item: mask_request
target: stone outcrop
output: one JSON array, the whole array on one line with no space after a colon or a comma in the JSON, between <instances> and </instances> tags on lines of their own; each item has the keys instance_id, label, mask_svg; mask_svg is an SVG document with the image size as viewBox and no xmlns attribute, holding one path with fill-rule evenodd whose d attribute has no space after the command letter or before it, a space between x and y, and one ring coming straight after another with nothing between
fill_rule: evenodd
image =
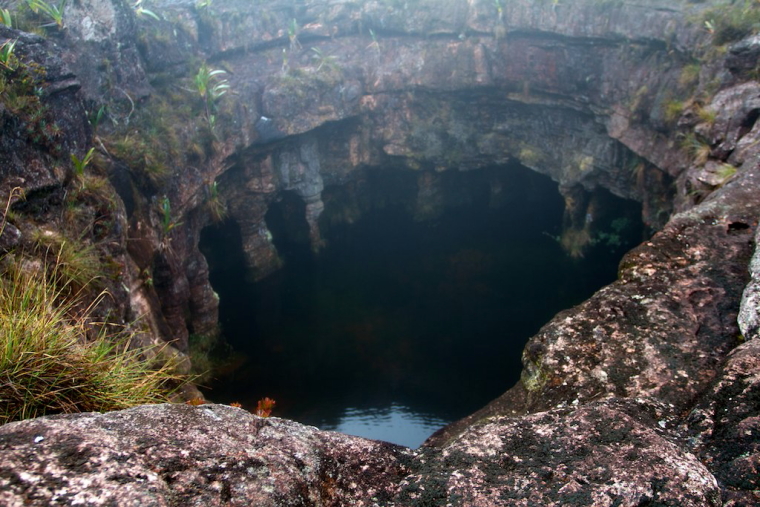
<instances>
[{"instance_id":1,"label":"stone outcrop","mask_svg":"<svg viewBox=\"0 0 760 507\"><path fill-rule=\"evenodd\" d=\"M0 42L18 38L19 57L47 69L39 90L66 134L38 142L23 111L0 110L1 191L24 188L30 201L16 209L42 223L59 215L71 175L57 161L86 151L91 130L84 117L104 105L107 119L94 133L109 178L118 195L110 212L114 228L87 238L113 260L113 306L122 322L141 316L147 341L163 339L185 354L189 332L212 333L218 303L208 282L208 268L197 247L200 235L222 203L240 230L244 254L254 280L266 276L281 265L265 217L270 204L290 191L302 199L312 250L321 248L320 215L354 220L369 206L366 173L387 168L416 171L416 185L397 201L422 221L438 215L448 203L441 171L481 169L515 160L558 181L567 206L563 246L581 255L592 231L597 188L641 202L645 221L660 232L625 256L618 280L579 306L556 315L525 347L522 381L484 409L438 432L416 451L252 416L231 407L156 406L103 415L83 414L26 421L0 427L0 498L9 505L63 503L322 505L757 505L760 448L758 275L757 233L760 179L760 87L753 76L760 54L757 37L751 35L718 52L699 15L716 2L628 1L460 1L261 3L232 0L204 9L189 1L154 2L161 19L139 18L122 0L86 0L67 4L64 30L52 30L50 40L0 27ZM205 107L192 84L200 60L226 70L231 92ZM29 240L22 223L4 229L0 244L6 250ZM493 197L510 182L508 173L490 179ZM322 201L328 188L341 188L342 199Z\"/></svg>"},{"instance_id":2,"label":"stone outcrop","mask_svg":"<svg viewBox=\"0 0 760 507\"><path fill-rule=\"evenodd\" d=\"M394 445L325 432L284 420L259 418L241 409L218 405L153 405L107 414L81 414L24 421L0 428L0 448L4 452L0 469L0 503L8 507L20 505L139 505L143 506L222 505L292 506L311 505L380 505L389 502L399 479L406 474L411 451Z\"/></svg>"}]
</instances>

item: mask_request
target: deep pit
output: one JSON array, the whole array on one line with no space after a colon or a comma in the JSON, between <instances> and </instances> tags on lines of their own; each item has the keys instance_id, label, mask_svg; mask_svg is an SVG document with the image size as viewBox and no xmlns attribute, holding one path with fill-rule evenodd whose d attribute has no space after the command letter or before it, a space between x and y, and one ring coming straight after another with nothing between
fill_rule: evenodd
<instances>
[{"instance_id":1,"label":"deep pit","mask_svg":"<svg viewBox=\"0 0 760 507\"><path fill-rule=\"evenodd\" d=\"M358 186L325 188L326 209L319 222L327 245L317 257L311 253L301 199L287 192L271 205L266 219L285 267L259 283L244 282L246 275L239 230L233 220L204 230L200 245L210 264L212 285L220 296L220 319L224 336L239 357L233 368L219 372L205 393L210 400L227 403L236 401L253 410L258 399L267 396L277 400L275 415L320 427L415 447L440 426L467 415L492 400L519 379L523 344L557 312L579 303L616 277L617 263L624 252L642 240L641 206L599 190L594 220L594 244L581 259L571 259L560 246L564 204L556 183L517 164L479 171L442 173L438 192L439 214L419 220L417 173L387 169L368 171Z\"/></svg>"}]
</instances>

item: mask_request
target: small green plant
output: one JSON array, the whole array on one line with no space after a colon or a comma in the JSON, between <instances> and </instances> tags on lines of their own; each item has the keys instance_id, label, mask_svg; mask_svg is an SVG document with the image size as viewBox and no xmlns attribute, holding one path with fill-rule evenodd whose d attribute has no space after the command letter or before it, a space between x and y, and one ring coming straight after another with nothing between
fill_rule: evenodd
<instances>
[{"instance_id":1,"label":"small green plant","mask_svg":"<svg viewBox=\"0 0 760 507\"><path fill-rule=\"evenodd\" d=\"M14 70L16 66L16 58L14 54L15 46L18 40L6 40L0 47L0 65L5 68L9 70Z\"/></svg>"},{"instance_id":2,"label":"small green plant","mask_svg":"<svg viewBox=\"0 0 760 507\"><path fill-rule=\"evenodd\" d=\"M12 28L12 16L9 10L4 8L0 10L0 23Z\"/></svg>"},{"instance_id":3,"label":"small green plant","mask_svg":"<svg viewBox=\"0 0 760 507\"><path fill-rule=\"evenodd\" d=\"M92 126L94 133L97 133L98 128L102 121L105 115L106 110L106 106L104 105L100 107L96 113L91 115L90 122Z\"/></svg>"},{"instance_id":4,"label":"small green plant","mask_svg":"<svg viewBox=\"0 0 760 507\"><path fill-rule=\"evenodd\" d=\"M760 4L755 0L738 0L719 4L703 13L703 23L706 30L713 36L713 40L716 45L723 45L760 31Z\"/></svg>"},{"instance_id":5,"label":"small green plant","mask_svg":"<svg viewBox=\"0 0 760 507\"><path fill-rule=\"evenodd\" d=\"M329 56L324 54L320 49L316 47L311 48L312 54L312 59L316 61L318 65L316 70L319 71L324 67L328 69L337 69L337 64L334 56Z\"/></svg>"},{"instance_id":6,"label":"small green plant","mask_svg":"<svg viewBox=\"0 0 760 507\"><path fill-rule=\"evenodd\" d=\"M101 265L98 251L94 246L85 244L81 241L73 238L69 238L59 233L44 229L35 229L31 235L36 251L44 256L48 265L53 267L56 275L55 279L58 286L78 290L101 278Z\"/></svg>"},{"instance_id":7,"label":"small green plant","mask_svg":"<svg viewBox=\"0 0 760 507\"><path fill-rule=\"evenodd\" d=\"M377 37L373 29L371 28L370 27L369 31L372 41L367 47L367 50L371 48L379 52L380 50L380 45Z\"/></svg>"},{"instance_id":8,"label":"small green plant","mask_svg":"<svg viewBox=\"0 0 760 507\"><path fill-rule=\"evenodd\" d=\"M605 246L613 250L623 246L626 233L631 225L630 220L624 217L620 217L611 221L609 231L598 231L594 236L591 243Z\"/></svg>"},{"instance_id":9,"label":"small green plant","mask_svg":"<svg viewBox=\"0 0 760 507\"><path fill-rule=\"evenodd\" d=\"M691 63L683 67L679 76L678 82L680 87L684 89L689 89L698 83L701 70L701 65L698 63Z\"/></svg>"},{"instance_id":10,"label":"small green plant","mask_svg":"<svg viewBox=\"0 0 760 507\"><path fill-rule=\"evenodd\" d=\"M289 24L288 29L288 35L290 46L291 51L301 49L301 45L298 39L298 25L297 21L294 17Z\"/></svg>"},{"instance_id":11,"label":"small green plant","mask_svg":"<svg viewBox=\"0 0 760 507\"><path fill-rule=\"evenodd\" d=\"M79 159L74 153L70 154L74 169L74 174L80 179L84 177L84 172L86 168L91 162L94 154L95 148L93 147L88 150L88 151L82 159Z\"/></svg>"},{"instance_id":12,"label":"small green plant","mask_svg":"<svg viewBox=\"0 0 760 507\"><path fill-rule=\"evenodd\" d=\"M63 17L64 8L67 0L61 0L58 5L49 3L44 0L25 0L30 9L36 14L42 14L50 19L52 21L42 26L56 26L60 29L64 28Z\"/></svg>"},{"instance_id":13,"label":"small green plant","mask_svg":"<svg viewBox=\"0 0 760 507\"><path fill-rule=\"evenodd\" d=\"M147 9L142 6L144 0L137 0L132 7L135 13L139 17L148 16L156 20L156 21L160 21L159 16L152 11Z\"/></svg>"},{"instance_id":14,"label":"small green plant","mask_svg":"<svg viewBox=\"0 0 760 507\"><path fill-rule=\"evenodd\" d=\"M215 115L216 105L217 101L229 91L230 86L227 80L219 77L225 75L226 71L219 69L210 69L204 61L199 69L194 80L197 90L203 100L205 116L210 129L213 133L216 121Z\"/></svg>"},{"instance_id":15,"label":"small green plant","mask_svg":"<svg viewBox=\"0 0 760 507\"><path fill-rule=\"evenodd\" d=\"M170 199L166 196L164 196L160 203L161 216L162 220L161 221L162 231L164 235L168 234L176 227L181 224L174 221L172 217L171 206Z\"/></svg>"},{"instance_id":16,"label":"small green plant","mask_svg":"<svg viewBox=\"0 0 760 507\"><path fill-rule=\"evenodd\" d=\"M208 185L206 190L207 196L206 203L206 207L211 217L214 222L221 222L226 217L227 209L219 193L217 182L213 182Z\"/></svg>"},{"instance_id":17,"label":"small green plant","mask_svg":"<svg viewBox=\"0 0 760 507\"><path fill-rule=\"evenodd\" d=\"M150 268L144 268L140 273L140 277L143 283L146 287L153 287L153 279L152 274Z\"/></svg>"},{"instance_id":18,"label":"small green plant","mask_svg":"<svg viewBox=\"0 0 760 507\"><path fill-rule=\"evenodd\" d=\"M158 247L162 251L167 251L171 249L171 243L170 232L183 223L173 220L170 199L164 195L159 204L159 207L161 215L161 229L162 237Z\"/></svg>"}]
</instances>

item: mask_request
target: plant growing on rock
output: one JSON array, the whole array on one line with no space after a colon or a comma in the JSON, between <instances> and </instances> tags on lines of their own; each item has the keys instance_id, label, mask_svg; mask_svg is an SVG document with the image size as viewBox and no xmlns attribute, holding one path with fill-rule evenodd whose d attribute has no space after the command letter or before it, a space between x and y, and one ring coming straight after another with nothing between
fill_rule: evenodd
<instances>
[{"instance_id":1,"label":"plant growing on rock","mask_svg":"<svg viewBox=\"0 0 760 507\"><path fill-rule=\"evenodd\" d=\"M171 361L155 369L143 357L147 355L156 355L157 349L130 349L131 334L127 332L109 332L110 327L102 326L95 340L88 341L85 337L90 326L89 307L82 312L80 302L52 284L43 267L40 273L30 273L18 263L11 264L0 283L0 400L0 424L48 414L116 410L141 404L167 402L174 389L185 380L174 373L175 366Z\"/></svg>"},{"instance_id":2,"label":"plant growing on rock","mask_svg":"<svg viewBox=\"0 0 760 507\"><path fill-rule=\"evenodd\" d=\"M694 162L699 165L703 165L709 159L711 152L711 148L708 143L699 139L695 133L689 132L682 138L681 147L688 152L695 158Z\"/></svg>"},{"instance_id":3,"label":"plant growing on rock","mask_svg":"<svg viewBox=\"0 0 760 507\"><path fill-rule=\"evenodd\" d=\"M93 133L97 134L97 130L103 119L105 115L106 109L106 105L102 105L95 114L91 115L90 122L93 129Z\"/></svg>"},{"instance_id":4,"label":"plant growing on rock","mask_svg":"<svg viewBox=\"0 0 760 507\"><path fill-rule=\"evenodd\" d=\"M261 417L269 417L273 409L276 404L275 400L268 397L266 397L257 401L257 407L254 414Z\"/></svg>"},{"instance_id":5,"label":"plant growing on rock","mask_svg":"<svg viewBox=\"0 0 760 507\"><path fill-rule=\"evenodd\" d=\"M294 17L289 24L288 29L288 37L291 51L301 49L301 45L298 39L298 25L297 21Z\"/></svg>"},{"instance_id":6,"label":"plant growing on rock","mask_svg":"<svg viewBox=\"0 0 760 507\"><path fill-rule=\"evenodd\" d=\"M139 17L148 16L156 20L156 21L160 21L159 16L152 11L147 9L142 6L144 0L137 0L132 7L135 13Z\"/></svg>"},{"instance_id":7,"label":"plant growing on rock","mask_svg":"<svg viewBox=\"0 0 760 507\"><path fill-rule=\"evenodd\" d=\"M161 215L161 227L162 237L159 246L159 250L169 250L171 238L169 236L172 230L182 224L182 222L177 222L172 218L171 204L168 197L164 196L159 203L159 207Z\"/></svg>"},{"instance_id":8,"label":"plant growing on rock","mask_svg":"<svg viewBox=\"0 0 760 507\"><path fill-rule=\"evenodd\" d=\"M52 266L55 274L54 279L59 287L77 291L86 286L91 284L101 277L101 269L98 251L94 246L85 244L80 240L65 236L55 231L46 229L35 229L31 235L37 252L46 258L47 265Z\"/></svg>"},{"instance_id":9,"label":"plant growing on rock","mask_svg":"<svg viewBox=\"0 0 760 507\"><path fill-rule=\"evenodd\" d=\"M679 119L683 112L685 107L683 102L676 100L672 99L667 101L664 105L664 118L666 122L671 123L675 123Z\"/></svg>"},{"instance_id":10,"label":"plant growing on rock","mask_svg":"<svg viewBox=\"0 0 760 507\"><path fill-rule=\"evenodd\" d=\"M697 106L695 110L698 118L703 122L711 126L714 124L717 118L717 114L714 110L708 109L702 106Z\"/></svg>"},{"instance_id":11,"label":"plant growing on rock","mask_svg":"<svg viewBox=\"0 0 760 507\"><path fill-rule=\"evenodd\" d=\"M227 80L219 77L225 75L226 71L219 69L210 69L204 61L199 69L194 79L197 90L203 100L204 108L204 112L210 131L214 131L216 120L215 114L217 101L229 91L230 86Z\"/></svg>"},{"instance_id":12,"label":"plant growing on rock","mask_svg":"<svg viewBox=\"0 0 760 507\"><path fill-rule=\"evenodd\" d=\"M713 40L716 45L723 45L760 31L760 6L756 0L745 0L739 1L725 2L704 12L703 19L705 29L713 36Z\"/></svg>"},{"instance_id":13,"label":"plant growing on rock","mask_svg":"<svg viewBox=\"0 0 760 507\"><path fill-rule=\"evenodd\" d=\"M719 179L718 188L719 188L726 184L730 179L734 177L737 172L737 167L731 164L727 163L722 163L718 169L715 174Z\"/></svg>"},{"instance_id":14,"label":"plant growing on rock","mask_svg":"<svg viewBox=\"0 0 760 507\"><path fill-rule=\"evenodd\" d=\"M0 47L0 65L6 69L11 70L15 69L16 63L16 58L14 54L15 46L18 40L6 40Z\"/></svg>"},{"instance_id":15,"label":"plant growing on rock","mask_svg":"<svg viewBox=\"0 0 760 507\"><path fill-rule=\"evenodd\" d=\"M9 10L4 8L0 10L0 23L12 28L12 16Z\"/></svg>"},{"instance_id":16,"label":"plant growing on rock","mask_svg":"<svg viewBox=\"0 0 760 507\"><path fill-rule=\"evenodd\" d=\"M44 0L25 0L30 9L36 14L42 14L52 21L42 26L56 26L60 29L64 28L63 15L64 10L67 0L61 0L59 4L54 4L48 3Z\"/></svg>"},{"instance_id":17,"label":"plant growing on rock","mask_svg":"<svg viewBox=\"0 0 760 507\"><path fill-rule=\"evenodd\" d=\"M84 176L84 172L87 167L91 162L93 157L95 148L93 147L88 150L88 151L82 159L80 159L73 153L69 155L72 161L74 170L74 174L81 180Z\"/></svg>"},{"instance_id":18,"label":"plant growing on rock","mask_svg":"<svg viewBox=\"0 0 760 507\"><path fill-rule=\"evenodd\" d=\"M328 69L334 70L337 69L337 64L334 56L329 56L324 54L320 49L316 47L311 48L312 54L312 59L315 60L318 65L316 70L319 71L324 67Z\"/></svg>"},{"instance_id":19,"label":"plant growing on rock","mask_svg":"<svg viewBox=\"0 0 760 507\"><path fill-rule=\"evenodd\" d=\"M227 209L219 193L217 182L213 182L206 187L206 207L209 214L214 222L221 222L226 217Z\"/></svg>"},{"instance_id":20,"label":"plant growing on rock","mask_svg":"<svg viewBox=\"0 0 760 507\"><path fill-rule=\"evenodd\" d=\"M371 48L379 52L380 50L380 45L377 37L373 29L370 28L369 31L372 41L367 47L367 50Z\"/></svg>"}]
</instances>

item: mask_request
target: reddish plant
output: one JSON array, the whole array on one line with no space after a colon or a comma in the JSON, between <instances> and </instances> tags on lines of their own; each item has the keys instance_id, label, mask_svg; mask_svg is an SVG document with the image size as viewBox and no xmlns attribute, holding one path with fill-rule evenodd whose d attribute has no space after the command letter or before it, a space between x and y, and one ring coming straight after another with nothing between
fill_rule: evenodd
<instances>
[{"instance_id":1,"label":"reddish plant","mask_svg":"<svg viewBox=\"0 0 760 507\"><path fill-rule=\"evenodd\" d=\"M259 400L254 414L261 417L269 417L276 403L274 400L268 397Z\"/></svg>"}]
</instances>

